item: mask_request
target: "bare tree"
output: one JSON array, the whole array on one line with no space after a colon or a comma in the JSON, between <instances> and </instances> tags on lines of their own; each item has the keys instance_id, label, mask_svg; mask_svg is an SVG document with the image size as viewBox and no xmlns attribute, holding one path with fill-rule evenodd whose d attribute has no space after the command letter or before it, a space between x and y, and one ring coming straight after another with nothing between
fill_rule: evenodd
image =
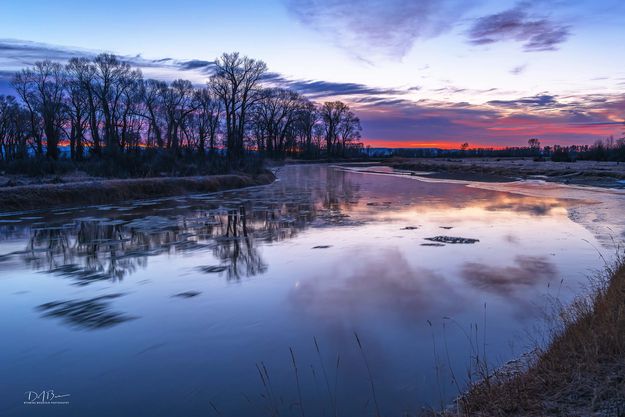
<instances>
[{"instance_id":1,"label":"bare tree","mask_svg":"<svg viewBox=\"0 0 625 417\"><path fill-rule=\"evenodd\" d=\"M112 54L101 54L93 59L73 57L65 66L49 61L40 62L16 74L12 83L20 98L2 97L0 101L0 159L5 160L28 156L30 145L36 155L42 155L46 149L50 158L59 158L59 143L67 137L72 160L81 160L94 155L135 152L142 153L144 148L157 147L184 158L208 154L217 158L218 142L224 145L231 166L241 160L247 147L255 146L260 154L279 158L289 155L309 157L320 156L324 141L327 155L347 155L348 150L355 147L361 131L359 118L341 101L329 102L320 107L293 90L263 86L263 77L267 70L265 63L234 53L226 54L216 60L216 71L205 88L196 88L188 80L176 80L169 84L155 80L144 81L141 72ZM134 171L132 164L127 164L122 169ZM146 170L151 173L154 164Z\"/></svg>"},{"instance_id":2,"label":"bare tree","mask_svg":"<svg viewBox=\"0 0 625 417\"><path fill-rule=\"evenodd\" d=\"M162 90L162 99L166 121L167 149L178 150L180 142L180 134L184 127L185 119L193 112L195 107L194 98L194 91L191 82L186 80L177 80L172 82L168 88Z\"/></svg>"},{"instance_id":3,"label":"bare tree","mask_svg":"<svg viewBox=\"0 0 625 417\"><path fill-rule=\"evenodd\" d=\"M298 111L296 123L297 134L300 138L302 151L305 156L309 158L313 156L313 142L315 125L316 127L320 120L319 111L313 103L305 99Z\"/></svg>"},{"instance_id":4,"label":"bare tree","mask_svg":"<svg viewBox=\"0 0 625 417\"><path fill-rule=\"evenodd\" d=\"M115 55L109 54L99 54L94 61L95 65L94 80L94 92L99 102L102 112L104 120L104 140L109 153L116 153L121 144L118 129L118 121L121 116L122 102L123 97L127 90L132 87L135 82L142 78L140 70L133 70L128 63L119 60Z\"/></svg>"},{"instance_id":5,"label":"bare tree","mask_svg":"<svg viewBox=\"0 0 625 417\"><path fill-rule=\"evenodd\" d=\"M211 89L207 88L203 88L196 91L194 96L198 131L198 150L202 156L205 155L206 142L208 141L209 155L214 156L216 149L216 141L223 109L222 102L215 97Z\"/></svg>"},{"instance_id":6,"label":"bare tree","mask_svg":"<svg viewBox=\"0 0 625 417\"><path fill-rule=\"evenodd\" d=\"M69 68L70 76L75 78L75 81L82 91L85 97L87 106L89 131L91 139L91 152L98 155L101 153L101 138L100 134L101 116L100 103L96 91L96 68L94 64L86 58L71 58L68 64Z\"/></svg>"},{"instance_id":7,"label":"bare tree","mask_svg":"<svg viewBox=\"0 0 625 417\"><path fill-rule=\"evenodd\" d=\"M163 109L163 97L167 88L167 84L161 81L149 79L142 84L142 99L144 107L143 115L149 120L149 128L146 139L149 145L153 144L151 141L152 133L156 139L156 145L159 149L164 147L164 143L162 135L162 129L161 125L164 118L162 115Z\"/></svg>"},{"instance_id":8,"label":"bare tree","mask_svg":"<svg viewBox=\"0 0 625 417\"><path fill-rule=\"evenodd\" d=\"M325 130L326 152L328 157L332 155L336 150L336 145L338 141L340 124L344 116L349 110L348 106L344 103L340 101L335 101L333 102L325 102L322 106L320 110L321 117L324 123Z\"/></svg>"},{"instance_id":9,"label":"bare tree","mask_svg":"<svg viewBox=\"0 0 625 417\"><path fill-rule=\"evenodd\" d=\"M70 132L69 136L70 144L70 155L72 159L82 159L84 155L85 134L90 118L89 87L85 80L89 71L88 67L89 63L85 60L79 59L71 59L65 67L67 75L65 82L68 114L70 121Z\"/></svg>"},{"instance_id":10,"label":"bare tree","mask_svg":"<svg viewBox=\"0 0 625 417\"><path fill-rule=\"evenodd\" d=\"M28 150L27 145L29 126L28 127L29 114L17 101L14 96L4 96L0 95L0 159L8 160L27 157Z\"/></svg>"},{"instance_id":11,"label":"bare tree","mask_svg":"<svg viewBox=\"0 0 625 417\"><path fill-rule=\"evenodd\" d=\"M42 155L42 146L41 137L35 127L35 114L39 116L46 139L46 155L54 160L59 157L58 144L60 139L65 115L63 98L64 90L64 74L63 67L58 63L47 61L36 62L33 68L25 69L15 76L12 83L21 98L26 104L31 114L31 124L33 128L33 134L37 142L37 152Z\"/></svg>"},{"instance_id":12,"label":"bare tree","mask_svg":"<svg viewBox=\"0 0 625 417\"><path fill-rule=\"evenodd\" d=\"M341 153L343 157L346 157L347 147L355 141L361 139L361 129L360 119L349 109L343 113L343 116L340 121L338 131L340 136L341 142Z\"/></svg>"},{"instance_id":13,"label":"bare tree","mask_svg":"<svg viewBox=\"0 0 625 417\"><path fill-rule=\"evenodd\" d=\"M254 108L254 114L253 121L255 125L254 129L258 145L259 151L264 152L271 156L284 156L287 150L293 146L295 138L295 131L294 126L298 111L301 107L303 103L302 97L297 93L290 90L279 88L273 88L262 90L261 97Z\"/></svg>"},{"instance_id":14,"label":"bare tree","mask_svg":"<svg viewBox=\"0 0 625 417\"><path fill-rule=\"evenodd\" d=\"M532 138L528 140L528 144L533 153L537 154L538 153L540 152L540 144L541 146L539 139L535 138Z\"/></svg>"},{"instance_id":15,"label":"bare tree","mask_svg":"<svg viewBox=\"0 0 625 417\"><path fill-rule=\"evenodd\" d=\"M264 62L241 56L236 53L225 53L216 60L216 72L211 78L210 85L217 97L222 101L225 113L226 131L226 145L229 158L235 160L243 156L246 125L249 108L261 97L260 81L267 68Z\"/></svg>"}]
</instances>

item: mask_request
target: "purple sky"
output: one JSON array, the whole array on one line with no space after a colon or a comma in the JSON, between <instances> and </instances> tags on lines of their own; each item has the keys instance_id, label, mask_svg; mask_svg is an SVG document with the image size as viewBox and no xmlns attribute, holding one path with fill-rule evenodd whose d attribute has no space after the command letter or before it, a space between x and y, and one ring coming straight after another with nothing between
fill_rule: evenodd
<instances>
[{"instance_id":1,"label":"purple sky","mask_svg":"<svg viewBox=\"0 0 625 417\"><path fill-rule=\"evenodd\" d=\"M473 146L495 146L522 145L535 135L545 144L589 143L609 135L622 136L625 113L625 54L621 45L625 35L625 4L616 0L548 0L509 1L493 0L315 0L219 1L179 0L174 7L166 1L112 0L106 9L85 1L79 9L69 0L56 1L24 0L3 6L0 22L4 39L0 39L0 93L11 93L7 82L13 71L42 59L65 60L72 56L114 52L142 68L145 76L164 79L187 78L201 85L211 73L213 59L225 51L238 51L267 62L271 71L268 82L289 86L319 101L339 99L349 102L362 118L365 142L374 146L454 146L467 141Z\"/></svg>"}]
</instances>

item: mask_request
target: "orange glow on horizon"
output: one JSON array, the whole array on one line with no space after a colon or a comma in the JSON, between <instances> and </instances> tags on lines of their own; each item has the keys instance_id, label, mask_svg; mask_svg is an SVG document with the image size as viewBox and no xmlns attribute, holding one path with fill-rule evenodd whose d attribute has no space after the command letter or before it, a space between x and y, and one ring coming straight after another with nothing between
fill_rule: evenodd
<instances>
[{"instance_id":1,"label":"orange glow on horizon","mask_svg":"<svg viewBox=\"0 0 625 417\"><path fill-rule=\"evenodd\" d=\"M367 139L363 140L364 145L376 148L428 148L451 149L460 149L463 142L431 142L409 141L388 141L377 139ZM499 149L503 149L508 146L497 146L486 144L473 143L469 142L469 148L480 148ZM525 144L518 146L527 146Z\"/></svg>"}]
</instances>

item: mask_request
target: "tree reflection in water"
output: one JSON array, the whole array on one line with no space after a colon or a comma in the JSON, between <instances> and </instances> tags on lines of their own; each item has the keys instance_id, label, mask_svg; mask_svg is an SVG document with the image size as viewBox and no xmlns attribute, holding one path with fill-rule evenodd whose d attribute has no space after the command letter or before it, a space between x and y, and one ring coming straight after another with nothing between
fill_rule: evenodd
<instances>
[{"instance_id":1,"label":"tree reflection in water","mask_svg":"<svg viewBox=\"0 0 625 417\"><path fill-rule=\"evenodd\" d=\"M258 250L260 245L292 238L301 230L311 226L350 224L346 213L358 200L358 188L350 181L347 172L323 168L312 175L293 175L269 186L242 190L234 190L211 195L181 197L163 200L147 208L145 203L134 204L125 211L99 210L107 217L89 217L57 219L31 228L26 249L18 253L27 264L34 269L71 279L75 285L84 285L103 280L119 281L146 265L150 256L201 251L211 251L220 265L207 271L223 272L229 281L262 274L269 268ZM16 226L0 229L5 238L16 233ZM157 215L165 211L168 215Z\"/></svg>"}]
</instances>

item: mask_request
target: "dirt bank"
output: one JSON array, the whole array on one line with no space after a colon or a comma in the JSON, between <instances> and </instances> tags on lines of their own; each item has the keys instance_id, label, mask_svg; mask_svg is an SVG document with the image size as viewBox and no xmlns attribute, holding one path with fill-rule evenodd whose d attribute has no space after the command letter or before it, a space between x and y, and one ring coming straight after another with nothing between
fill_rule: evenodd
<instances>
[{"instance_id":1,"label":"dirt bank","mask_svg":"<svg viewBox=\"0 0 625 417\"><path fill-rule=\"evenodd\" d=\"M257 175L237 174L190 177L169 177L130 179L96 179L58 184L34 184L0 187L0 211L6 211L44 209L60 206L71 206L113 203L123 201L193 193L203 193L250 186L268 184L275 180L275 176L269 170Z\"/></svg>"},{"instance_id":2,"label":"dirt bank","mask_svg":"<svg viewBox=\"0 0 625 417\"><path fill-rule=\"evenodd\" d=\"M492 181L508 181L518 179L540 179L548 181L570 184L586 185L608 187L625 187L625 163L590 161L564 162L538 161L528 158L477 158L455 159L429 158L416 158L414 159L392 159L386 164L398 169L423 172L433 172L428 175L434 178L451 179L462 179Z\"/></svg>"},{"instance_id":3,"label":"dirt bank","mask_svg":"<svg viewBox=\"0 0 625 417\"><path fill-rule=\"evenodd\" d=\"M551 342L545 349L537 351L524 366L519 362L520 369L509 368L504 372L496 372L470 388L458 403L461 412L453 411L452 415L477 416L579 416L616 417L625 415L625 306L623 302L625 291L625 266L622 261L616 267L607 270L605 274L594 281L592 295L578 299L570 306L556 310L555 321Z\"/></svg>"}]
</instances>

